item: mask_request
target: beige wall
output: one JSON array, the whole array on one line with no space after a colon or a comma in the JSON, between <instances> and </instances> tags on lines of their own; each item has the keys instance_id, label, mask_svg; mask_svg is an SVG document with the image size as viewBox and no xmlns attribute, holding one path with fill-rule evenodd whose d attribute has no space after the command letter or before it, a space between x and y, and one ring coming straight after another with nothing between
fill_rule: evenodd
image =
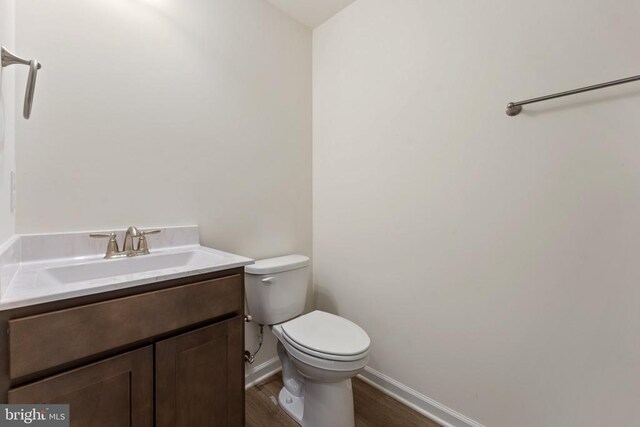
<instances>
[{"instance_id":1,"label":"beige wall","mask_svg":"<svg viewBox=\"0 0 640 427\"><path fill-rule=\"evenodd\" d=\"M311 254L311 32L262 0L19 0L17 7L17 40L20 51L37 57L42 63L31 121L18 123L18 233L100 229L127 226L199 224L204 245L257 258L293 253ZM276 355L270 338L257 363ZM248 345L252 347L253 329L248 330ZM25 75L18 77L18 87L23 87Z\"/></svg>"},{"instance_id":2,"label":"beige wall","mask_svg":"<svg viewBox=\"0 0 640 427\"><path fill-rule=\"evenodd\" d=\"M516 119L504 116L505 102L638 73L636 52L638 5L631 1L454 2L359 0L314 32L314 255L319 306L359 322L374 339L371 367L489 426L508 427L627 425L640 414L636 404L640 379L638 327L640 225L638 89L628 86L532 107ZM17 8L17 51L42 61L31 122L18 120L18 233L151 225L197 223L202 227L203 244L257 258L296 252L311 255L311 37L309 31L260 0L57 0L19 0ZM257 363L274 356L272 338ZM18 73L16 88L22 91L27 73ZM0 210L8 200L0 190Z\"/></svg>"},{"instance_id":3,"label":"beige wall","mask_svg":"<svg viewBox=\"0 0 640 427\"><path fill-rule=\"evenodd\" d=\"M640 367L640 261L640 85L631 85L532 106L516 119L504 115L506 102L637 74L640 3L633 1L497 1L359 0L314 31L314 268L319 307L334 311L359 323L372 337L371 367L490 427L583 427L635 425L639 419Z\"/></svg>"},{"instance_id":4,"label":"beige wall","mask_svg":"<svg viewBox=\"0 0 640 427\"><path fill-rule=\"evenodd\" d=\"M0 68L0 245L14 233L14 224L15 216L11 209L11 173L15 168L15 112L14 108L15 86L15 67ZM15 0L0 0L0 45L11 49L15 49Z\"/></svg>"}]
</instances>

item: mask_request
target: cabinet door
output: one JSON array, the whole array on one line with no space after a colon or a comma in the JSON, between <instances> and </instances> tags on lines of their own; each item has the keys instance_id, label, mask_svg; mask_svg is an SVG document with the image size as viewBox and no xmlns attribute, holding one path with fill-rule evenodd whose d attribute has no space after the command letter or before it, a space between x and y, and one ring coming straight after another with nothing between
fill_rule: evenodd
<instances>
[{"instance_id":1,"label":"cabinet door","mask_svg":"<svg viewBox=\"0 0 640 427\"><path fill-rule=\"evenodd\" d=\"M243 322L241 317L236 317L227 321L203 328L156 343L156 426L161 427L177 427L244 426L244 372L243 349Z\"/></svg>"},{"instance_id":2,"label":"cabinet door","mask_svg":"<svg viewBox=\"0 0 640 427\"><path fill-rule=\"evenodd\" d=\"M57 404L70 404L70 426L75 427L112 427L116 426L149 427L153 426L153 348L151 346L127 353L76 369L21 387L8 391L8 403Z\"/></svg>"}]
</instances>

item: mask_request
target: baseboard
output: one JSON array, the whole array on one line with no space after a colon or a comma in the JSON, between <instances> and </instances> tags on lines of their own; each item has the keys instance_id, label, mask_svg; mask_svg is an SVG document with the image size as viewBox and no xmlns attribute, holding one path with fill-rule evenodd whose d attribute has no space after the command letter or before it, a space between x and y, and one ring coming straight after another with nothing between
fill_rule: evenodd
<instances>
[{"instance_id":1,"label":"baseboard","mask_svg":"<svg viewBox=\"0 0 640 427\"><path fill-rule=\"evenodd\" d=\"M281 370L281 365L278 357L275 357L257 366L247 369L245 375L245 388L249 388L275 374Z\"/></svg>"},{"instance_id":2,"label":"baseboard","mask_svg":"<svg viewBox=\"0 0 640 427\"><path fill-rule=\"evenodd\" d=\"M367 383L378 389L384 393L445 427L484 427L483 425L457 412L422 394L387 376L367 366L365 369L358 377Z\"/></svg>"},{"instance_id":3,"label":"baseboard","mask_svg":"<svg viewBox=\"0 0 640 427\"><path fill-rule=\"evenodd\" d=\"M483 425L428 397L381 373L367 366L362 373L358 375L360 379L421 414L439 423L444 427L484 427ZM245 379L245 388L250 388L275 374L281 370L281 365L277 356L259 365L246 370Z\"/></svg>"}]
</instances>

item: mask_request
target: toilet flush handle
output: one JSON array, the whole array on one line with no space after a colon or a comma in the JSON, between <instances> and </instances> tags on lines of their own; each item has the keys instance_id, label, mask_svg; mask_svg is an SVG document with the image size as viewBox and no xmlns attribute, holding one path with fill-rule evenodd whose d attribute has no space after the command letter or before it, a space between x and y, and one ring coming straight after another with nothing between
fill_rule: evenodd
<instances>
[{"instance_id":1,"label":"toilet flush handle","mask_svg":"<svg viewBox=\"0 0 640 427\"><path fill-rule=\"evenodd\" d=\"M275 282L275 277L273 277L269 276L269 277L262 278L261 281L265 284L273 284L271 283Z\"/></svg>"}]
</instances>

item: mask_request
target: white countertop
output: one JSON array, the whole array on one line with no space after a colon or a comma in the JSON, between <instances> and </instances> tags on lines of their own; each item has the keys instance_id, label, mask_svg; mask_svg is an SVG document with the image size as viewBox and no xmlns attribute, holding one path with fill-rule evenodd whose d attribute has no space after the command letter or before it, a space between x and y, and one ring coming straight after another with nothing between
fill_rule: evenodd
<instances>
[{"instance_id":1,"label":"white countertop","mask_svg":"<svg viewBox=\"0 0 640 427\"><path fill-rule=\"evenodd\" d=\"M49 240L46 235L26 236L27 243L17 238L11 245L0 248L0 263L2 291L0 298L0 310L4 310L138 286L245 266L254 263L253 259L201 246L194 238L193 227L162 229L167 231L162 242L160 238L155 242L149 237L151 254L106 260L103 254L82 254L83 239L88 239L87 233L54 234ZM47 244L50 240L67 242L66 251L55 250L55 245ZM55 257L57 251L71 256ZM69 245L75 245L74 249L69 254ZM160 246L154 249L154 242ZM107 241L102 241L104 248ZM35 244L34 240L43 244Z\"/></svg>"}]
</instances>

